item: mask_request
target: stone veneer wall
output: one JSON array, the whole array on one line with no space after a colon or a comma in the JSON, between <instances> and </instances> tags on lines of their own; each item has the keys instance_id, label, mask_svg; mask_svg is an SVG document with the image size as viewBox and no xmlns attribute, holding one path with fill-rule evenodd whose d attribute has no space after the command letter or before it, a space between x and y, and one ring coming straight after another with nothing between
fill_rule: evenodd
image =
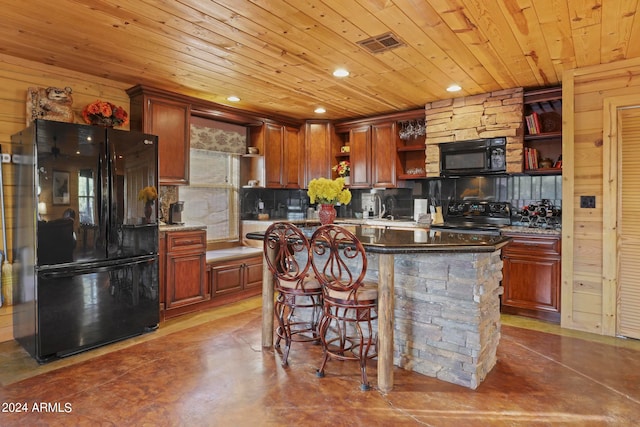
<instances>
[{"instance_id":1,"label":"stone veneer wall","mask_svg":"<svg viewBox=\"0 0 640 427\"><path fill-rule=\"evenodd\" d=\"M491 253L443 253L396 255L394 264L395 274L395 295L394 365L475 390L495 365L497 360L496 354L500 336L500 316L499 297L502 293L502 262L499 251ZM368 276L377 277L378 260L376 254L368 254Z\"/></svg>"},{"instance_id":2,"label":"stone veneer wall","mask_svg":"<svg viewBox=\"0 0 640 427\"><path fill-rule=\"evenodd\" d=\"M427 177L438 177L440 173L439 154L438 144L445 142L451 142L505 136L507 137L507 173L521 173L523 166L523 138L524 134L523 119L523 88L515 88L466 97L436 101L425 105L425 112L427 125L426 132L426 169Z\"/></svg>"}]
</instances>

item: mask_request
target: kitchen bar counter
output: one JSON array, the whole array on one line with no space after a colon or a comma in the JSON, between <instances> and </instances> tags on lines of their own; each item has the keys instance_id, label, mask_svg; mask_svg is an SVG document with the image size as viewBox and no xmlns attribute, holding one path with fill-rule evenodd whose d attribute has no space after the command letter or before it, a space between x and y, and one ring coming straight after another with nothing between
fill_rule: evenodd
<instances>
[{"instance_id":1,"label":"kitchen bar counter","mask_svg":"<svg viewBox=\"0 0 640 427\"><path fill-rule=\"evenodd\" d=\"M509 237L451 233L426 230L411 230L364 226L346 226L360 239L368 254L369 263L367 277L378 281L378 387L383 393L393 389L393 364L471 388L476 388L495 364L500 331L499 297L502 266L499 250L510 241ZM262 346L268 348L273 346L273 278L264 261L263 282L263 313ZM249 233L246 238L264 240L264 233ZM307 234L311 234L314 228L306 228Z\"/></svg>"}]
</instances>

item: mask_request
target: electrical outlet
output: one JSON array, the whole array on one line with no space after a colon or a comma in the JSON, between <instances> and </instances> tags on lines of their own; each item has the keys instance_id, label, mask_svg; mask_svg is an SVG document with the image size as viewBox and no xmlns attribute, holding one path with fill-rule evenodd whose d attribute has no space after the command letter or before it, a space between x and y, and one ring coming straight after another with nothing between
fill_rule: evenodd
<instances>
[{"instance_id":1,"label":"electrical outlet","mask_svg":"<svg viewBox=\"0 0 640 427\"><path fill-rule=\"evenodd\" d=\"M580 208L595 208L596 206L596 196L580 196Z\"/></svg>"}]
</instances>

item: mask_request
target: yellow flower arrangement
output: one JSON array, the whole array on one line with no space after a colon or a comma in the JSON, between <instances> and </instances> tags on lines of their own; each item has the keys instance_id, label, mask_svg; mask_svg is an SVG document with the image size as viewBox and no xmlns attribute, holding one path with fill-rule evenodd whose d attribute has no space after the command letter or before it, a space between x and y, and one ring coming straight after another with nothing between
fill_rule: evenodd
<instances>
[{"instance_id":1,"label":"yellow flower arrangement","mask_svg":"<svg viewBox=\"0 0 640 427\"><path fill-rule=\"evenodd\" d=\"M310 203L330 204L334 205L339 203L346 205L351 201L352 194L349 190L344 188L344 178L338 178L334 180L326 178L318 178L310 181L307 193L310 198Z\"/></svg>"},{"instance_id":2,"label":"yellow flower arrangement","mask_svg":"<svg viewBox=\"0 0 640 427\"><path fill-rule=\"evenodd\" d=\"M157 191L155 187L153 186L149 186L145 187L141 190L140 191L138 195L138 200L144 201L146 205L147 204L150 203L157 199Z\"/></svg>"}]
</instances>

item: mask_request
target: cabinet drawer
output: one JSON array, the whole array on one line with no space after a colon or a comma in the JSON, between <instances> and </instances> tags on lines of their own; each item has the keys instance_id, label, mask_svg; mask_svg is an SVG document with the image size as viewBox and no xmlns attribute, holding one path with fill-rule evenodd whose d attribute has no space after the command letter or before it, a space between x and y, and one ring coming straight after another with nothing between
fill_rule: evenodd
<instances>
[{"instance_id":1,"label":"cabinet drawer","mask_svg":"<svg viewBox=\"0 0 640 427\"><path fill-rule=\"evenodd\" d=\"M166 234L167 244L167 252L180 251L200 251L206 249L206 231L198 230L196 231L191 231L169 232Z\"/></svg>"},{"instance_id":2,"label":"cabinet drawer","mask_svg":"<svg viewBox=\"0 0 640 427\"><path fill-rule=\"evenodd\" d=\"M561 252L561 241L559 237L548 237L515 235L505 234L513 239L511 241L503 250L503 255L507 256L512 253L525 254L529 254L533 256L540 255L555 255L559 256Z\"/></svg>"}]
</instances>

